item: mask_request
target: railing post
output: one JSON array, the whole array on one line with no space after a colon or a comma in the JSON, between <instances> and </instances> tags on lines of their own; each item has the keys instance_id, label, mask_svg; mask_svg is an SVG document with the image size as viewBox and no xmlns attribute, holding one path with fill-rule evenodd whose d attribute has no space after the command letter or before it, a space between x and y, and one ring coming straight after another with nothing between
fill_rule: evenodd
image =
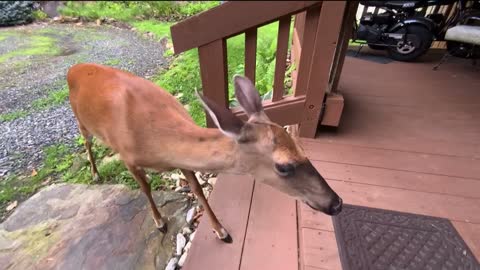
<instances>
[{"instance_id":1,"label":"railing post","mask_svg":"<svg viewBox=\"0 0 480 270\"><path fill-rule=\"evenodd\" d=\"M221 39L202 46L198 48L200 64L200 71L202 80L203 94L211 100L215 102L219 105L228 108L227 62L226 43L224 39ZM215 127L215 125L207 113L207 127Z\"/></svg>"},{"instance_id":2,"label":"railing post","mask_svg":"<svg viewBox=\"0 0 480 270\"><path fill-rule=\"evenodd\" d=\"M356 12L358 7L359 1L348 1L344 17L342 26L341 35L338 43L339 45L336 50L335 57L330 77L330 85L329 89L333 92L337 90L338 84L343 67L344 62L347 49L348 49L349 42L353 29L354 20L356 19Z\"/></svg>"},{"instance_id":3,"label":"railing post","mask_svg":"<svg viewBox=\"0 0 480 270\"><path fill-rule=\"evenodd\" d=\"M301 96L306 94L307 90L309 71L311 67L311 63L314 47L318 24L320 13L320 7L315 7L307 10L304 23L303 36L298 36L299 40L303 40L303 42L297 44L296 46L301 46L300 58L298 61L299 63L295 86L294 91L294 96Z\"/></svg>"},{"instance_id":4,"label":"railing post","mask_svg":"<svg viewBox=\"0 0 480 270\"><path fill-rule=\"evenodd\" d=\"M337 46L337 42L339 38L342 23L346 6L346 1L327 1L322 4L320 16L317 28L313 54L311 66L309 72L305 105L300 126L300 136L310 138L314 137L318 126L326 91L328 87L331 67Z\"/></svg>"}]
</instances>

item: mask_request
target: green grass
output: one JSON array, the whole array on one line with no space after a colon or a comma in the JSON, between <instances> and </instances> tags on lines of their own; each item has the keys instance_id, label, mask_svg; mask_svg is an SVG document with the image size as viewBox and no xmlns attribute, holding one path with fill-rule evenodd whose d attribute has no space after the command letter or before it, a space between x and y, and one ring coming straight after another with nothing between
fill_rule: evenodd
<instances>
[{"instance_id":1,"label":"green grass","mask_svg":"<svg viewBox=\"0 0 480 270\"><path fill-rule=\"evenodd\" d=\"M5 122L12 121L16 119L26 117L24 116L28 115L28 112L23 110L18 110L12 112L0 114L0 122Z\"/></svg>"},{"instance_id":2,"label":"green grass","mask_svg":"<svg viewBox=\"0 0 480 270\"><path fill-rule=\"evenodd\" d=\"M103 63L106 65L115 66L121 63L121 60L119 59L111 59L107 60Z\"/></svg>"},{"instance_id":3,"label":"green grass","mask_svg":"<svg viewBox=\"0 0 480 270\"><path fill-rule=\"evenodd\" d=\"M4 211L5 207L11 202L15 200L22 200L32 195L40 188L54 182L80 183L87 184L94 184L90 170L90 165L86 157L86 153L76 153L72 152L71 148L64 144L56 144L43 149L44 157L43 165L36 169L36 174L18 175L12 175L0 181L0 214ZM139 187L137 183L124 165L122 161L118 160L114 160L107 162L101 162L104 157L113 154L108 148L94 141L93 151L95 156L102 184L123 184L133 189ZM152 189L157 190L165 189L169 183L162 174L148 171L151 178L150 181ZM83 138L79 136L76 142L79 145L83 145ZM50 181L45 180L50 179Z\"/></svg>"},{"instance_id":4,"label":"green grass","mask_svg":"<svg viewBox=\"0 0 480 270\"><path fill-rule=\"evenodd\" d=\"M170 27L172 24L168 22L164 22L152 20L146 20L144 21L132 22L132 24L138 31L142 33L151 32L154 34L157 39L161 39L165 37L170 37Z\"/></svg>"},{"instance_id":5,"label":"green grass","mask_svg":"<svg viewBox=\"0 0 480 270\"><path fill-rule=\"evenodd\" d=\"M185 17L190 16L219 5L219 1L199 1L185 2L163 1L99 1L87 3L81 3L74 1L68 1L64 7L59 9L60 14L65 16L80 17L89 20L94 20L102 18L112 18L121 21L128 22L137 20L141 20L157 18L178 20Z\"/></svg>"},{"instance_id":6,"label":"green grass","mask_svg":"<svg viewBox=\"0 0 480 270\"><path fill-rule=\"evenodd\" d=\"M34 10L33 13L33 17L38 20L43 20L47 18L49 16L46 13L40 10Z\"/></svg>"},{"instance_id":7,"label":"green grass","mask_svg":"<svg viewBox=\"0 0 480 270\"><path fill-rule=\"evenodd\" d=\"M40 35L35 34L31 35L25 34L19 34L22 38L25 44L21 45L16 49L12 51L0 55L0 63L3 63L10 59L14 57L21 56L48 55L54 55L59 54L60 50L56 44L56 39L51 37Z\"/></svg>"},{"instance_id":8,"label":"green grass","mask_svg":"<svg viewBox=\"0 0 480 270\"><path fill-rule=\"evenodd\" d=\"M67 85L64 85L61 90L55 91L50 92L47 97L38 99L32 102L32 107L37 110L40 110L49 108L54 106L59 105L66 101L69 95L69 91Z\"/></svg>"},{"instance_id":9,"label":"green grass","mask_svg":"<svg viewBox=\"0 0 480 270\"><path fill-rule=\"evenodd\" d=\"M12 121L16 119L24 117L32 112L46 109L63 104L68 98L69 94L68 86L64 85L60 90L52 91L46 97L34 100L30 109L28 110L18 110L8 113L0 114L0 122L5 122Z\"/></svg>"}]
</instances>

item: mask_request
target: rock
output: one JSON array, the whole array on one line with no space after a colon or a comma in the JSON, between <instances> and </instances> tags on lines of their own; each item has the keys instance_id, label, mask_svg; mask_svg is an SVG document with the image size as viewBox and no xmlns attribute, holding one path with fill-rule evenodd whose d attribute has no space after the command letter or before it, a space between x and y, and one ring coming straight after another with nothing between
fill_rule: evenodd
<instances>
[{"instance_id":1,"label":"rock","mask_svg":"<svg viewBox=\"0 0 480 270\"><path fill-rule=\"evenodd\" d=\"M209 179L208 182L210 185L214 186L216 184L217 178L218 177L213 177Z\"/></svg>"},{"instance_id":2,"label":"rock","mask_svg":"<svg viewBox=\"0 0 480 270\"><path fill-rule=\"evenodd\" d=\"M196 213L196 211L195 207L193 207L189 209L186 215L186 221L189 225L190 224L193 222L193 219Z\"/></svg>"},{"instance_id":3,"label":"rock","mask_svg":"<svg viewBox=\"0 0 480 270\"><path fill-rule=\"evenodd\" d=\"M6 207L6 211L10 211L17 207L18 203L18 201L15 201L11 203Z\"/></svg>"},{"instance_id":4,"label":"rock","mask_svg":"<svg viewBox=\"0 0 480 270\"><path fill-rule=\"evenodd\" d=\"M131 27L131 31L137 31L137 28L133 27L132 29Z\"/></svg>"},{"instance_id":5,"label":"rock","mask_svg":"<svg viewBox=\"0 0 480 270\"><path fill-rule=\"evenodd\" d=\"M187 192L187 193L190 192L190 187L188 186L183 186L175 188L175 191L178 192L182 193Z\"/></svg>"},{"instance_id":6,"label":"rock","mask_svg":"<svg viewBox=\"0 0 480 270\"><path fill-rule=\"evenodd\" d=\"M96 20L96 25L99 26L101 25L102 21L99 19Z\"/></svg>"},{"instance_id":7,"label":"rock","mask_svg":"<svg viewBox=\"0 0 480 270\"><path fill-rule=\"evenodd\" d=\"M153 220L150 216L150 209L147 198L138 190L133 190L121 185L100 185L96 186L61 184L46 187L18 206L12 215L0 225L0 265L7 265L12 269L77 269L80 263L87 269L164 269L175 247L175 242L163 240L174 238L181 229L187 226L185 218L189 203L184 195L172 192L153 192L157 205L165 205L159 209L168 222L168 231L165 235L157 230ZM177 260L170 269L175 269Z\"/></svg>"},{"instance_id":8,"label":"rock","mask_svg":"<svg viewBox=\"0 0 480 270\"><path fill-rule=\"evenodd\" d=\"M176 99L181 99L179 98L183 97L184 94L183 93L179 93L176 95L175 96Z\"/></svg>"},{"instance_id":9,"label":"rock","mask_svg":"<svg viewBox=\"0 0 480 270\"><path fill-rule=\"evenodd\" d=\"M192 243L191 240L185 245L184 250L185 253L188 252L191 247Z\"/></svg>"},{"instance_id":10,"label":"rock","mask_svg":"<svg viewBox=\"0 0 480 270\"><path fill-rule=\"evenodd\" d=\"M178 258L174 257L172 258L171 258L165 268L165 270L175 270L178 262Z\"/></svg>"},{"instance_id":11,"label":"rock","mask_svg":"<svg viewBox=\"0 0 480 270\"><path fill-rule=\"evenodd\" d=\"M178 266L183 267L184 264L188 254L187 253L186 251L185 253L183 253L178 261Z\"/></svg>"},{"instance_id":12,"label":"rock","mask_svg":"<svg viewBox=\"0 0 480 270\"><path fill-rule=\"evenodd\" d=\"M186 235L188 235L192 233L192 231L189 227L185 227L182 229L182 233Z\"/></svg>"},{"instance_id":13,"label":"rock","mask_svg":"<svg viewBox=\"0 0 480 270\"><path fill-rule=\"evenodd\" d=\"M175 180L179 180L183 178L184 179L184 177L182 177L182 175L174 173L170 175L171 179Z\"/></svg>"},{"instance_id":14,"label":"rock","mask_svg":"<svg viewBox=\"0 0 480 270\"><path fill-rule=\"evenodd\" d=\"M176 255L180 256L182 253L184 246L185 248L186 243L186 239L182 233L178 233L176 237Z\"/></svg>"},{"instance_id":15,"label":"rock","mask_svg":"<svg viewBox=\"0 0 480 270\"><path fill-rule=\"evenodd\" d=\"M203 188L203 192L206 199L207 197L207 200L210 194L210 190L207 188Z\"/></svg>"},{"instance_id":16,"label":"rock","mask_svg":"<svg viewBox=\"0 0 480 270\"><path fill-rule=\"evenodd\" d=\"M195 231L188 237L190 238L190 242L192 242L196 233L196 231Z\"/></svg>"}]
</instances>

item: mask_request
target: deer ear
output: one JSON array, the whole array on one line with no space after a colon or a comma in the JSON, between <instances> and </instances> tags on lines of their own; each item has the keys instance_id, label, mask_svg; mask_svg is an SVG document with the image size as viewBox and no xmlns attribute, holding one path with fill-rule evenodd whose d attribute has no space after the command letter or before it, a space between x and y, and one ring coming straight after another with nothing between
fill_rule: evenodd
<instances>
[{"instance_id":1,"label":"deer ear","mask_svg":"<svg viewBox=\"0 0 480 270\"><path fill-rule=\"evenodd\" d=\"M263 108L260 96L257 90L252 82L247 78L239 75L235 75L233 79L235 91L235 95L240 105L244 110L249 117L255 114L260 114L263 112Z\"/></svg>"},{"instance_id":2,"label":"deer ear","mask_svg":"<svg viewBox=\"0 0 480 270\"><path fill-rule=\"evenodd\" d=\"M196 93L203 106L215 124L220 130L223 133L227 136L231 137L236 139L240 137L241 130L244 124L243 121L233 114L230 110L219 105L205 97L201 95L196 90Z\"/></svg>"}]
</instances>

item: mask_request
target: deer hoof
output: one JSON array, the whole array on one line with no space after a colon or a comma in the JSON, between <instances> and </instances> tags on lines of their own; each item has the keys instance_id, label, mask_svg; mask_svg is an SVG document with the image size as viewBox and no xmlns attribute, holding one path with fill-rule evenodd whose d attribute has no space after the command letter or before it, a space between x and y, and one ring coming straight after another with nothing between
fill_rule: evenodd
<instances>
[{"instance_id":1,"label":"deer hoof","mask_svg":"<svg viewBox=\"0 0 480 270\"><path fill-rule=\"evenodd\" d=\"M157 224L157 229L164 234L168 233L167 232L167 228L168 229L167 223L163 223L163 225L158 226Z\"/></svg>"},{"instance_id":2,"label":"deer hoof","mask_svg":"<svg viewBox=\"0 0 480 270\"><path fill-rule=\"evenodd\" d=\"M221 239L220 240L224 242L229 244L233 243L233 239L232 238L228 233L227 236Z\"/></svg>"},{"instance_id":3,"label":"deer hoof","mask_svg":"<svg viewBox=\"0 0 480 270\"><path fill-rule=\"evenodd\" d=\"M233 241L232 237L229 234L223 227L220 231L221 232L216 232L214 229L214 231L219 239L224 242L227 243L232 243Z\"/></svg>"}]
</instances>

